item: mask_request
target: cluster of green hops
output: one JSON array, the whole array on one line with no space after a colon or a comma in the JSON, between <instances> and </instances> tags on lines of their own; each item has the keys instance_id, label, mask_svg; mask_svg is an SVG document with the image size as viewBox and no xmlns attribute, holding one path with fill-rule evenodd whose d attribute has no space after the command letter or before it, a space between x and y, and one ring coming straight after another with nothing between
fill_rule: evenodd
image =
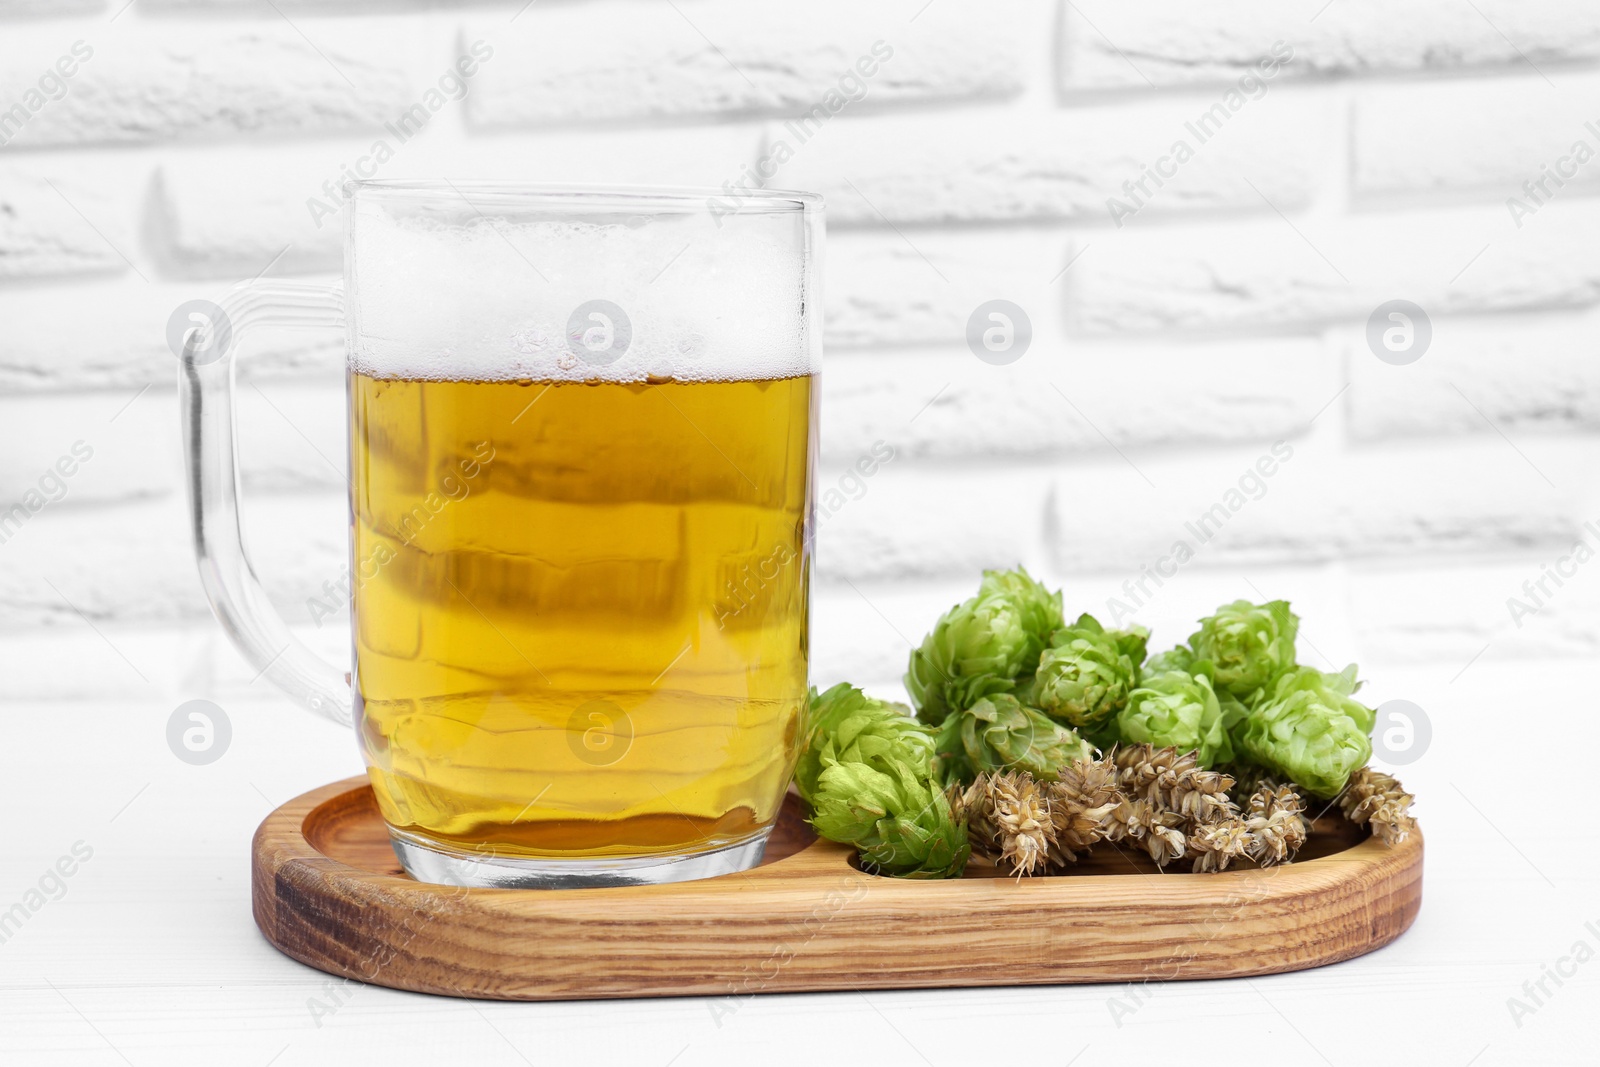
<instances>
[{"instance_id":1,"label":"cluster of green hops","mask_svg":"<svg viewBox=\"0 0 1600 1067\"><path fill-rule=\"evenodd\" d=\"M1371 756L1370 734L1376 714L1351 695L1360 687L1353 664L1335 675L1297 664L1295 641L1300 621L1284 600L1255 604L1239 599L1203 619L1186 644L1150 658L1143 689L1135 690L1117 724L1124 740L1197 750L1201 766L1210 767L1236 760L1265 769L1320 797L1334 797Z\"/></svg>"},{"instance_id":2,"label":"cluster of green hops","mask_svg":"<svg viewBox=\"0 0 1600 1067\"><path fill-rule=\"evenodd\" d=\"M1106 750L1118 745L1143 744L1195 752L1202 768L1238 762L1257 765L1319 796L1334 796L1369 757L1374 712L1352 696L1359 687L1354 665L1333 675L1297 664L1296 642L1300 622L1286 601L1228 603L1203 620L1185 644L1147 657L1148 631L1136 626L1124 631L1107 630L1090 614L1065 623L1059 592L1050 592L1021 569L986 572L977 595L944 614L911 657L905 682L921 721L934 727L943 780L969 783L979 774L1042 766L1077 744ZM1005 743L984 745L990 735Z\"/></svg>"},{"instance_id":3,"label":"cluster of green hops","mask_svg":"<svg viewBox=\"0 0 1600 1067\"><path fill-rule=\"evenodd\" d=\"M1188 646L1195 659L1212 663L1215 688L1245 701L1296 666L1296 638L1300 619L1291 612L1288 602L1280 600L1261 605L1239 600L1218 608L1214 614L1200 621L1200 629L1189 637Z\"/></svg>"},{"instance_id":4,"label":"cluster of green hops","mask_svg":"<svg viewBox=\"0 0 1600 1067\"><path fill-rule=\"evenodd\" d=\"M815 741L803 746L795 771L795 781L804 798L815 794L825 766L840 763L863 763L880 767L899 760L917 765L930 764L933 758L933 735L910 717L910 709L901 704L878 700L843 682L820 694L811 690L808 738Z\"/></svg>"},{"instance_id":5,"label":"cluster of green hops","mask_svg":"<svg viewBox=\"0 0 1600 1067\"><path fill-rule=\"evenodd\" d=\"M934 740L931 730L912 719L906 706L877 700L842 682L823 693L811 690L809 723L795 777L796 788L812 808L812 824L821 836L856 846L863 868L884 874L917 878L953 878L963 871L969 855L966 827L955 820L947 797L934 776Z\"/></svg>"},{"instance_id":6,"label":"cluster of green hops","mask_svg":"<svg viewBox=\"0 0 1600 1067\"><path fill-rule=\"evenodd\" d=\"M1370 733L1376 714L1349 696L1358 685L1353 664L1340 674L1328 674L1309 667L1298 667L1278 677L1269 692L1262 690L1250 704L1239 735L1243 755L1295 782L1313 794L1327 798L1340 794L1352 774L1366 765L1371 755Z\"/></svg>"},{"instance_id":7,"label":"cluster of green hops","mask_svg":"<svg viewBox=\"0 0 1600 1067\"><path fill-rule=\"evenodd\" d=\"M919 720L932 726L942 723L950 712L969 708L982 697L1016 691L1020 680L1033 675L1049 637L1063 625L1060 592L1051 594L1020 567L1015 571L985 571L977 595L947 611L911 655L905 685L916 707Z\"/></svg>"},{"instance_id":8,"label":"cluster of green hops","mask_svg":"<svg viewBox=\"0 0 1600 1067\"><path fill-rule=\"evenodd\" d=\"M1128 697L1144 652L1144 633L1106 633L1090 615L1066 626L1059 591L1050 592L1020 567L1012 571L985 571L976 596L950 609L911 655L905 682L920 721L935 728L938 777L943 784L969 784L980 774L1028 768L1049 777L1060 766L1094 750L1077 730L1105 723Z\"/></svg>"},{"instance_id":9,"label":"cluster of green hops","mask_svg":"<svg viewBox=\"0 0 1600 1067\"><path fill-rule=\"evenodd\" d=\"M1024 705L1009 693L979 699L969 710L951 713L937 731L936 740L939 779L946 784L972 782L980 773L1004 770L1026 770L1037 777L1049 778L1062 766L1093 755L1093 747L1070 729L1062 726L1037 709Z\"/></svg>"},{"instance_id":10,"label":"cluster of green hops","mask_svg":"<svg viewBox=\"0 0 1600 1067\"><path fill-rule=\"evenodd\" d=\"M1059 768L1120 746L1145 745L1192 754L1197 767L1259 768L1321 797L1336 796L1370 756L1374 712L1352 696L1359 686L1354 665L1335 675L1298 665L1295 643L1299 622L1286 601L1234 601L1203 620L1185 644L1147 658L1148 632L1140 627L1109 631L1088 613L1067 624L1059 591L1051 592L1021 569L985 572L976 595L948 610L911 654L904 682L915 709L876 700L845 684L812 696L811 717L795 778L821 835L857 846L863 862L885 873L914 877L950 877L960 873L968 858L966 816L952 809L944 790L969 785L982 776L1026 771L1041 780L1054 779Z\"/></svg>"},{"instance_id":11,"label":"cluster of green hops","mask_svg":"<svg viewBox=\"0 0 1600 1067\"><path fill-rule=\"evenodd\" d=\"M1214 689L1210 664L1202 661L1191 665L1191 670L1169 669L1147 676L1140 687L1134 690L1117 720L1118 739L1123 743L1148 744L1158 748L1173 747L1181 753L1195 751L1200 767L1210 768L1230 761L1234 755L1230 729L1242 716L1243 709L1230 700L1226 709Z\"/></svg>"},{"instance_id":12,"label":"cluster of green hops","mask_svg":"<svg viewBox=\"0 0 1600 1067\"><path fill-rule=\"evenodd\" d=\"M1145 656L1148 632L1139 626L1127 632L1106 631L1092 615L1084 614L1073 624L1056 631L1041 656L1032 687L1032 703L1055 719L1075 728L1093 730L1106 724L1124 707L1138 679Z\"/></svg>"}]
</instances>

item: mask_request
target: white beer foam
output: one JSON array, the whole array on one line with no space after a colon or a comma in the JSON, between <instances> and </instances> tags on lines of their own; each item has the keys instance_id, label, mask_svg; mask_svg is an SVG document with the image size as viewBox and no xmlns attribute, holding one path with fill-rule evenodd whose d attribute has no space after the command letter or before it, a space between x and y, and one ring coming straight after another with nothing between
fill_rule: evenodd
<instances>
[{"instance_id":1,"label":"white beer foam","mask_svg":"<svg viewBox=\"0 0 1600 1067\"><path fill-rule=\"evenodd\" d=\"M445 221L416 214L399 217L357 198L351 205L355 252L348 276L352 329L349 368L371 377L425 380L678 381L769 380L818 372L818 344L808 334L798 250L804 246L801 211L728 216L721 227L708 211L632 217L506 219L485 205L483 215ZM569 344L569 321L596 300L621 308L632 337L621 356ZM615 339L627 326L603 308ZM578 325L604 330L605 321L582 315ZM588 340L600 346L605 334L594 331Z\"/></svg>"}]
</instances>

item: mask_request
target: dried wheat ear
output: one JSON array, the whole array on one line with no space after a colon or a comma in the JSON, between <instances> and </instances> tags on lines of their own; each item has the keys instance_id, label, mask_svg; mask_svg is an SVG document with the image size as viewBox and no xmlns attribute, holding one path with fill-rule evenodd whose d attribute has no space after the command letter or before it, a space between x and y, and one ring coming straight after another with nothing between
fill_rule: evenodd
<instances>
[{"instance_id":1,"label":"dried wheat ear","mask_svg":"<svg viewBox=\"0 0 1600 1067\"><path fill-rule=\"evenodd\" d=\"M1129 844L1144 851L1160 867L1190 857L1194 872L1223 871L1236 860L1264 867L1290 862L1309 837L1305 799L1290 785L1267 779L1253 780L1242 790L1231 775L1198 767L1194 754L1140 744L1062 767L1055 781L1039 781L1023 770L980 775L969 787L951 786L950 801L957 819L966 821L973 852L1019 876L1060 872L1100 841ZM1338 801L1346 816L1389 845L1401 842L1416 824L1408 809L1413 800L1392 777L1366 768L1355 773Z\"/></svg>"},{"instance_id":2,"label":"dried wheat ear","mask_svg":"<svg viewBox=\"0 0 1600 1067\"><path fill-rule=\"evenodd\" d=\"M1389 846L1400 843L1416 828L1416 819L1408 812L1415 798L1403 790L1399 782L1391 776L1367 767L1353 773L1346 788L1339 798L1340 807L1349 820L1359 825L1367 825L1374 836Z\"/></svg>"}]
</instances>

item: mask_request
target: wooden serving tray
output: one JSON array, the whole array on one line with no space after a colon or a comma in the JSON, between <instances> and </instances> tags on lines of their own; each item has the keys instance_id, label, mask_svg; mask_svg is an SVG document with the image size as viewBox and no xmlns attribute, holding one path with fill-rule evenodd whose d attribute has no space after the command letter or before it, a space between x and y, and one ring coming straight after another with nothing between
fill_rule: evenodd
<instances>
[{"instance_id":1,"label":"wooden serving tray","mask_svg":"<svg viewBox=\"0 0 1600 1067\"><path fill-rule=\"evenodd\" d=\"M1423 849L1420 832L1391 849L1337 816L1318 820L1300 859L1289 866L1208 874L1161 873L1142 855L1103 843L1068 875L1017 880L976 864L958 881L912 881L873 876L853 867L851 848L815 838L791 794L759 867L740 874L661 886L555 890L466 889L418 883L400 871L366 779L357 777L316 789L280 807L263 821L253 840L253 910L258 927L272 944L294 959L332 974L399 989L472 998L542 1000L675 995L742 996L750 993L1225 978L1305 969L1347 959L1386 945L1409 927L1420 909Z\"/></svg>"}]
</instances>

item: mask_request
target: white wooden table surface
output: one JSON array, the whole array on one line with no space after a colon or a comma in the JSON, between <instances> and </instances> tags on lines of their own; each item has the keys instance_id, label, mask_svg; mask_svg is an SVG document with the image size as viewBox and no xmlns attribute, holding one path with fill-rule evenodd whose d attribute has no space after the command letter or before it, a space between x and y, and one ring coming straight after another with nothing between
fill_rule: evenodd
<instances>
[{"instance_id":1,"label":"white wooden table surface","mask_svg":"<svg viewBox=\"0 0 1600 1067\"><path fill-rule=\"evenodd\" d=\"M762 996L738 1002L685 999L533 1004L472 1003L361 986L339 1002L325 976L277 954L254 929L249 906L248 845L257 822L275 805L304 790L361 770L351 737L275 699L227 702L234 733L228 753L212 766L187 766L171 754L163 736L172 701L4 704L0 786L8 816L0 859L0 913L19 901L76 844L93 852L0 946L0 1064L175 1065L424 1064L816 1064L827 1062L906 1064L1169 1062L1200 1064L1597 1064L1596 1020L1600 989L1600 938L1600 859L1596 852L1597 679L1592 663L1479 663L1451 684L1457 666L1385 668L1385 686L1431 709L1433 746L1402 774L1419 801L1428 843L1424 904L1414 928L1394 945L1367 957L1317 971L1229 982ZM1556 734L1539 757L1511 753L1547 730ZM1571 973L1533 1002L1546 966ZM1507 1001L1516 996L1534 1010L1515 1018Z\"/></svg>"}]
</instances>

